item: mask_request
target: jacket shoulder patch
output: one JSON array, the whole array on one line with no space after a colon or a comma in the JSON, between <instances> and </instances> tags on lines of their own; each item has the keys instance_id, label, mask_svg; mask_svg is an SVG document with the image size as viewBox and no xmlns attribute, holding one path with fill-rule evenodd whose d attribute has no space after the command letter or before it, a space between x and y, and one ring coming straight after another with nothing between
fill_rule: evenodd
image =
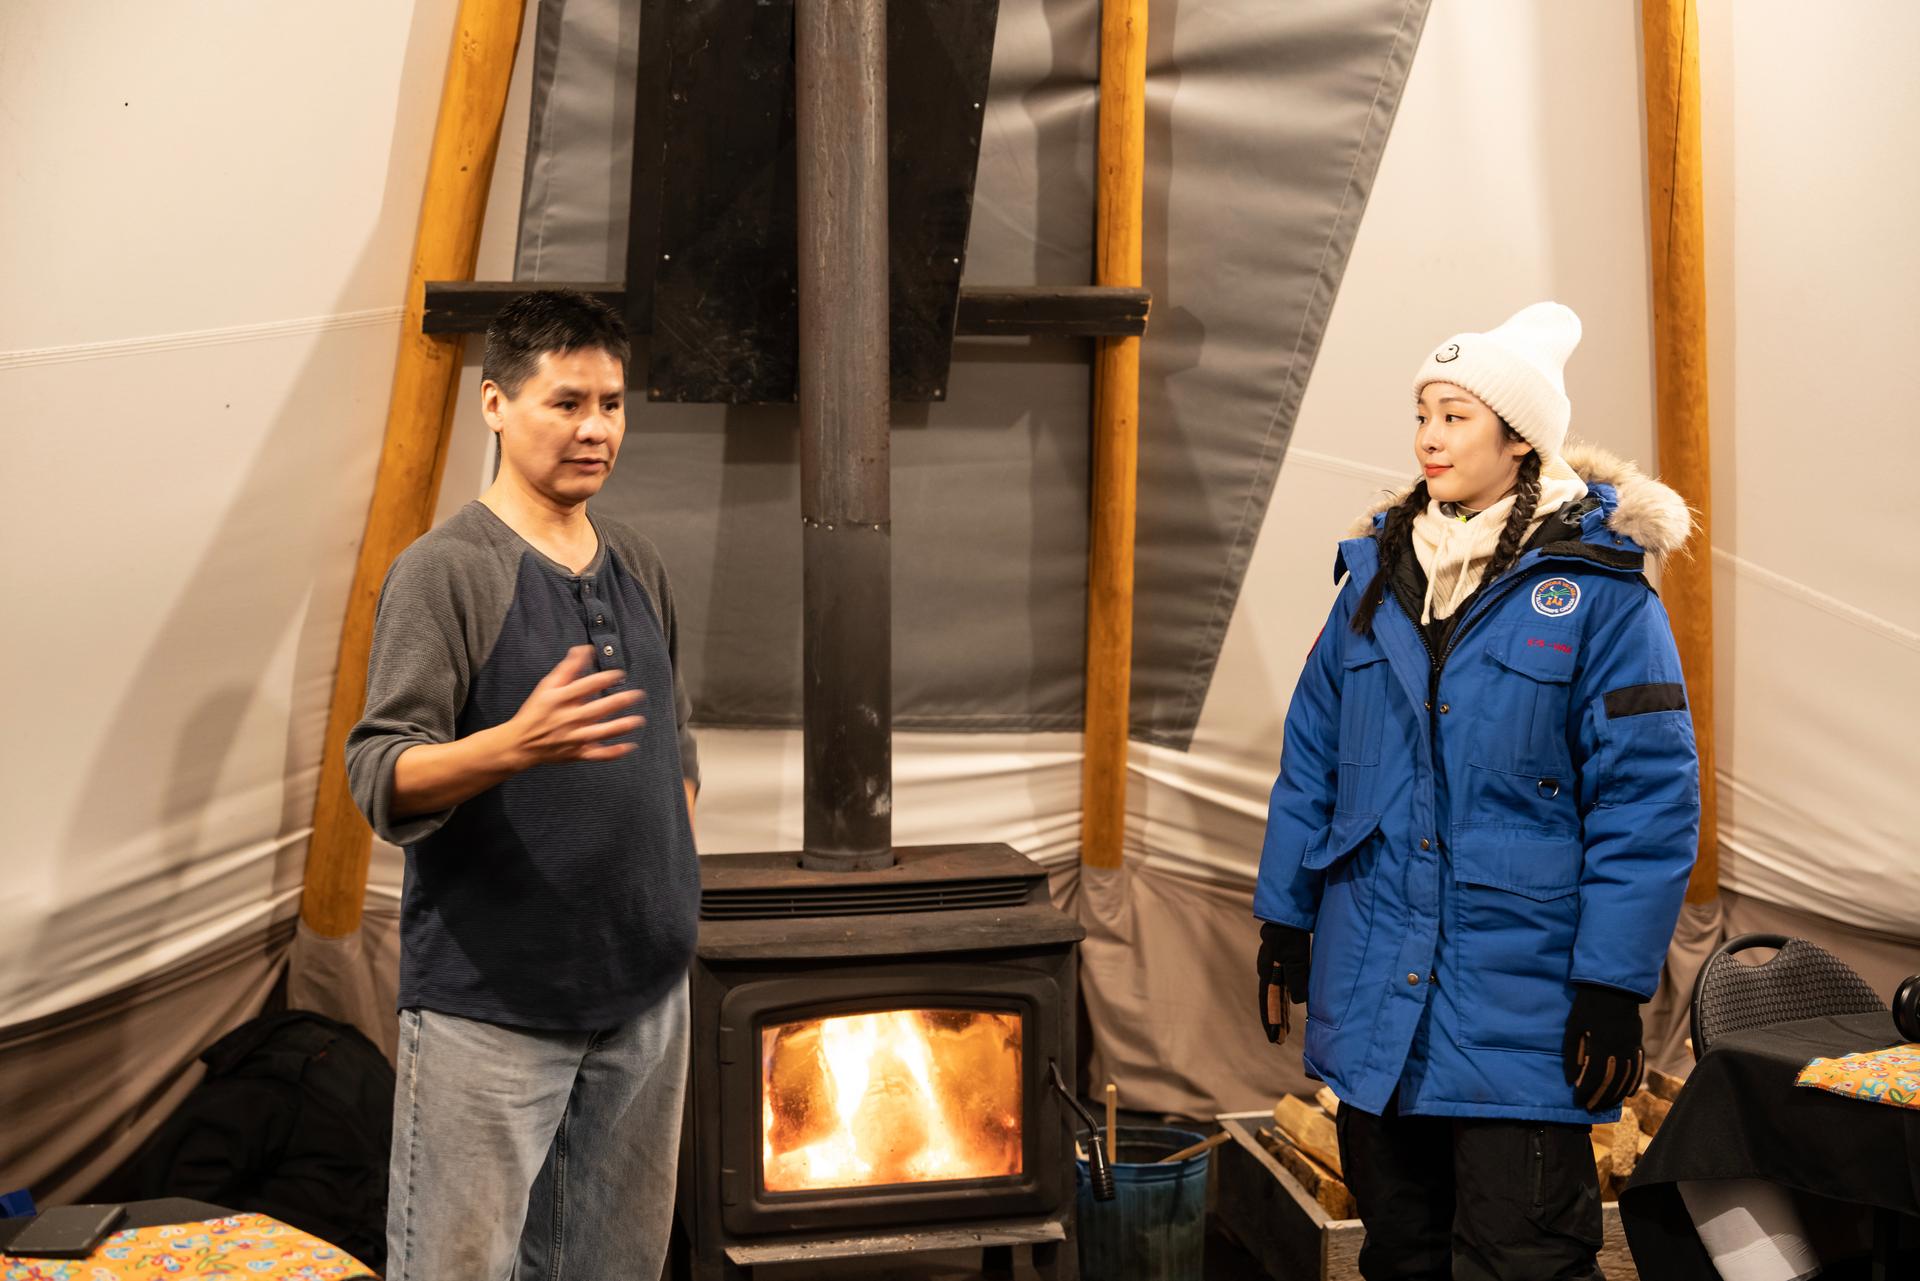
<instances>
[{"instance_id":1,"label":"jacket shoulder patch","mask_svg":"<svg viewBox=\"0 0 1920 1281\"><path fill-rule=\"evenodd\" d=\"M1581 594L1578 584L1565 577L1553 577L1542 581L1533 588L1531 600L1534 611L1546 617L1562 617L1572 613L1578 606Z\"/></svg>"}]
</instances>

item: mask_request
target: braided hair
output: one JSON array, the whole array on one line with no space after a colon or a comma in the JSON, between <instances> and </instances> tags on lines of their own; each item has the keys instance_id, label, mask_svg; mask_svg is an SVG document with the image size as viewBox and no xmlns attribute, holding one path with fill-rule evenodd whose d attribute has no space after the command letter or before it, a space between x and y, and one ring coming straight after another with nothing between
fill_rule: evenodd
<instances>
[{"instance_id":1,"label":"braided hair","mask_svg":"<svg viewBox=\"0 0 1920 1281\"><path fill-rule=\"evenodd\" d=\"M1351 618L1352 631L1362 635L1370 635L1375 614L1402 559L1411 553L1413 519L1427 506L1430 497L1424 478L1389 512L1385 524L1376 538L1380 546L1379 564ZM1487 583L1498 579L1518 558L1540 498L1541 459L1537 451L1530 451L1521 459L1515 489L1515 501L1482 579ZM1523 439L1503 422L1508 440Z\"/></svg>"},{"instance_id":2,"label":"braided hair","mask_svg":"<svg viewBox=\"0 0 1920 1281\"><path fill-rule=\"evenodd\" d=\"M1351 623L1354 632L1370 636L1373 617L1402 557L1411 553L1411 538L1414 519L1427 506L1429 499L1427 482L1422 478L1399 503L1389 510L1383 529L1376 537L1380 546L1378 570L1370 581L1353 613Z\"/></svg>"},{"instance_id":3,"label":"braided hair","mask_svg":"<svg viewBox=\"0 0 1920 1281\"><path fill-rule=\"evenodd\" d=\"M1509 568L1520 553L1541 495L1540 477L1541 464L1538 452L1531 451L1522 458L1516 482L1515 499L1483 578L1484 583L1495 581Z\"/></svg>"}]
</instances>

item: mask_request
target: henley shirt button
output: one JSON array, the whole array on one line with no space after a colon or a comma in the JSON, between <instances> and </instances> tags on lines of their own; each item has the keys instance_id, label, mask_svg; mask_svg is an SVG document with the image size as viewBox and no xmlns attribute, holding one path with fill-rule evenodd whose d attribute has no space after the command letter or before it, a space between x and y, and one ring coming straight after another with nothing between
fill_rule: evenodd
<instances>
[{"instance_id":1,"label":"henley shirt button","mask_svg":"<svg viewBox=\"0 0 1920 1281\"><path fill-rule=\"evenodd\" d=\"M1410 985L1417 986L1420 982L1420 978L1417 973L1410 973L1407 976L1407 980Z\"/></svg>"},{"instance_id":2,"label":"henley shirt button","mask_svg":"<svg viewBox=\"0 0 1920 1281\"><path fill-rule=\"evenodd\" d=\"M605 620L603 615L595 615L595 625L604 625Z\"/></svg>"},{"instance_id":3,"label":"henley shirt button","mask_svg":"<svg viewBox=\"0 0 1920 1281\"><path fill-rule=\"evenodd\" d=\"M606 656L611 657L614 652L614 647L610 644L603 646L602 653Z\"/></svg>"}]
</instances>

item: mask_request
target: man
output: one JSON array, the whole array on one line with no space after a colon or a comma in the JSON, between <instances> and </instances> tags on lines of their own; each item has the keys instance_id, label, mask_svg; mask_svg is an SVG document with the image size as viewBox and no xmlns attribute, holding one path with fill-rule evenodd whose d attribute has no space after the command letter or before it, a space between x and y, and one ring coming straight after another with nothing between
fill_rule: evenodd
<instances>
[{"instance_id":1,"label":"man","mask_svg":"<svg viewBox=\"0 0 1920 1281\"><path fill-rule=\"evenodd\" d=\"M396 1109L389 1198L389 1281L491 1281L509 1277L655 1277L668 1239L686 1066L686 973L695 942L699 879L690 821L699 777L686 697L675 672L675 612L667 575L651 543L632 530L586 511L616 463L623 436L627 339L621 318L596 300L570 291L537 291L507 304L487 333L481 408L499 443L499 469L490 489L397 558L383 587L370 662L366 713L347 741L351 790L379 835L408 849L402 910ZM638 711L648 691L671 705L650 717Z\"/></svg>"}]
</instances>

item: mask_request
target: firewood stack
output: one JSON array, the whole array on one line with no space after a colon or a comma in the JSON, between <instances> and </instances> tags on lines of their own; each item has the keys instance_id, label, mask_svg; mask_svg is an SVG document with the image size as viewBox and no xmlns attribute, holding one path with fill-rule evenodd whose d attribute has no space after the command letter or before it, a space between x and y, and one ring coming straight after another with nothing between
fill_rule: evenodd
<instances>
[{"instance_id":1,"label":"firewood stack","mask_svg":"<svg viewBox=\"0 0 1920 1281\"><path fill-rule=\"evenodd\" d=\"M1332 1219L1356 1218L1355 1203L1343 1177L1334 1118L1340 1106L1331 1089L1321 1088L1312 1100L1284 1095L1273 1108L1274 1127L1259 1130L1260 1142ZM1642 1089L1624 1103L1620 1121L1593 1126L1592 1141L1603 1201L1615 1201L1657 1133L1682 1085L1681 1079L1650 1069Z\"/></svg>"},{"instance_id":2,"label":"firewood stack","mask_svg":"<svg viewBox=\"0 0 1920 1281\"><path fill-rule=\"evenodd\" d=\"M1340 1104L1330 1089L1322 1088L1311 1102L1294 1096L1282 1096L1273 1109L1275 1128L1259 1130L1260 1142L1333 1220L1356 1218L1354 1200L1344 1181L1334 1119Z\"/></svg>"}]
</instances>

